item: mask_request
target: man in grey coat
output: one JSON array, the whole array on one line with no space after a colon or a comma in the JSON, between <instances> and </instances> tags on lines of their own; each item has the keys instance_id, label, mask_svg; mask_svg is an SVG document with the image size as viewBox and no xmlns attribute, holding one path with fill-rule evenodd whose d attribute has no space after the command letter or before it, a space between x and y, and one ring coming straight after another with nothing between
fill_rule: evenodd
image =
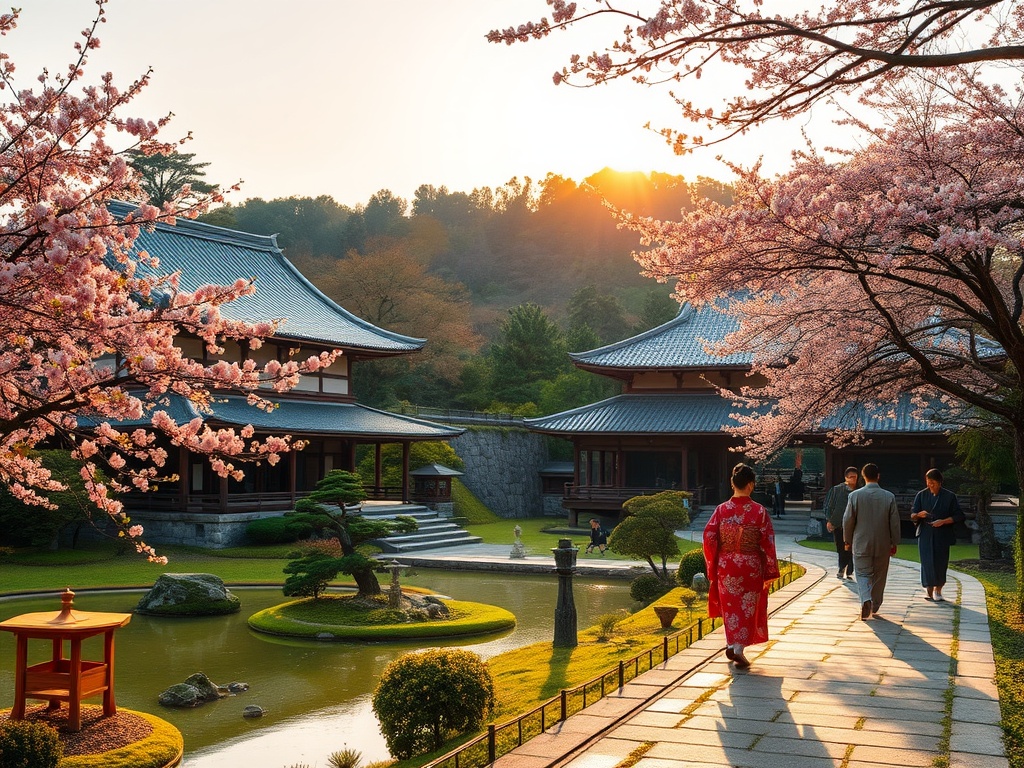
<instances>
[{"instance_id":1,"label":"man in grey coat","mask_svg":"<svg viewBox=\"0 0 1024 768\"><path fill-rule=\"evenodd\" d=\"M894 494L879 487L880 471L876 464L868 463L862 469L865 486L850 493L843 519L844 546L852 552L861 606L861 619L865 620L877 613L882 603L889 565L890 558L895 555L900 539L900 521Z\"/></svg>"}]
</instances>

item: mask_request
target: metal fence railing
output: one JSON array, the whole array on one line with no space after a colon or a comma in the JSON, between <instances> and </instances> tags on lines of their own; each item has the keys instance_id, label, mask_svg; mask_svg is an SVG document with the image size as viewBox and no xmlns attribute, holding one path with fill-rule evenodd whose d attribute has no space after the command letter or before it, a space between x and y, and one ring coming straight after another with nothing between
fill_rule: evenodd
<instances>
[{"instance_id":1,"label":"metal fence railing","mask_svg":"<svg viewBox=\"0 0 1024 768\"><path fill-rule=\"evenodd\" d=\"M489 724L485 732L438 758L426 764L422 768L483 768L527 741L605 697L609 692L621 689L628 682L669 659L721 625L721 619L702 617L679 631L663 637L662 642L628 659L620 660L617 666L577 686L561 690L559 694L527 712L501 724ZM789 560L782 574L772 585L771 592L792 582L800 569Z\"/></svg>"}]
</instances>

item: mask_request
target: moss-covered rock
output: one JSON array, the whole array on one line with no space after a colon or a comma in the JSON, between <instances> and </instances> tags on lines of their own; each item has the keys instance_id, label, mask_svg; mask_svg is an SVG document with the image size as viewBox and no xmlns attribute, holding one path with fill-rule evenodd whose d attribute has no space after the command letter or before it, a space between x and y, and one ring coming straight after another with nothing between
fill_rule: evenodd
<instances>
[{"instance_id":1,"label":"moss-covered rock","mask_svg":"<svg viewBox=\"0 0 1024 768\"><path fill-rule=\"evenodd\" d=\"M226 588L222 579L216 575L203 573L162 574L150 590L141 598L135 610L139 613L167 616L200 616L229 614L240 610L240 600Z\"/></svg>"}]
</instances>

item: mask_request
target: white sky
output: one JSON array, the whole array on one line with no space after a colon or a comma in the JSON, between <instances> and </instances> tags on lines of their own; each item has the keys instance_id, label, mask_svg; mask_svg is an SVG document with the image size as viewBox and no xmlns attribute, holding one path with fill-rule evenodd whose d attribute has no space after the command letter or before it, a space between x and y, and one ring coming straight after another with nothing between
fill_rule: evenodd
<instances>
[{"instance_id":1,"label":"white sky","mask_svg":"<svg viewBox=\"0 0 1024 768\"><path fill-rule=\"evenodd\" d=\"M585 90L553 85L550 75L575 51L586 53L603 41L578 33L559 33L542 42L508 47L485 42L486 32L548 14L544 0L162 0L112 0L99 35L103 47L92 56L86 81L94 82L108 69L122 86L152 66L154 82L135 103L134 116L153 118L172 111L176 116L162 138L175 139L191 131L195 139L183 149L210 163L207 179L225 185L244 179L242 192L232 198L332 195L338 202L354 207L384 187L409 200L419 184L445 185L452 191L502 185L514 176L542 179L550 171L579 180L607 165L618 170L664 171L694 179L700 174L729 181L728 171L713 158L720 150L747 164L764 153L768 171L784 171L791 147L799 144L801 125L791 122L695 156L678 158L644 123L682 127L667 92L625 83ZM17 83L31 87L42 66L60 72L71 60L72 46L96 9L90 0L23 0L20 27L0 42L18 67ZM701 86L722 89L722 83L705 76Z\"/></svg>"}]
</instances>

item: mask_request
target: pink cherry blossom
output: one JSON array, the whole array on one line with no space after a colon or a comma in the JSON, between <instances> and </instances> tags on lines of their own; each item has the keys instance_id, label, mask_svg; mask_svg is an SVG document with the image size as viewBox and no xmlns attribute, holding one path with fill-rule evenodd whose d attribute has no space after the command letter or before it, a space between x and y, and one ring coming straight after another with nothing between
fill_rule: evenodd
<instances>
[{"instance_id":1,"label":"pink cherry blossom","mask_svg":"<svg viewBox=\"0 0 1024 768\"><path fill-rule=\"evenodd\" d=\"M141 227L200 214L213 199L196 196L159 207L143 203L123 221L115 220L106 203L145 197L121 151L170 152L177 144L157 139L170 118L154 120L124 114L151 78L148 71L120 88L109 73L87 83L88 53L99 45L96 32L106 13L106 0L98 0L96 16L68 66L56 77L44 71L30 87L17 82L13 62L0 50L0 157L0 303L0 478L16 498L46 510L46 493L60 488L31 451L47 441L71 446L93 506L118 524L139 552L155 562L167 562L140 539L142 527L128 525L121 502L111 494L151 488L167 458L166 442L208 456L220 476L240 478L246 461L274 460L294 446L288 437L252 441L253 430L214 430L200 417L178 425L165 410L165 397L172 393L189 401L202 413L207 412L215 392L245 395L256 408L273 408L258 390L263 385L282 393L297 384L300 374L330 365L337 353L327 353L299 362L256 364L219 361L209 365L186 357L174 341L183 336L199 337L215 355L226 341L244 342L254 349L277 328L270 319L253 324L224 320L218 308L256 290L251 280L239 279L228 285L208 285L191 292L180 290L179 275L159 273L159 254L132 251ZM15 33L18 12L0 15L0 34ZM117 422L148 419L150 428L118 429ZM168 302L151 303L153 296L170 297Z\"/></svg>"}]
</instances>

